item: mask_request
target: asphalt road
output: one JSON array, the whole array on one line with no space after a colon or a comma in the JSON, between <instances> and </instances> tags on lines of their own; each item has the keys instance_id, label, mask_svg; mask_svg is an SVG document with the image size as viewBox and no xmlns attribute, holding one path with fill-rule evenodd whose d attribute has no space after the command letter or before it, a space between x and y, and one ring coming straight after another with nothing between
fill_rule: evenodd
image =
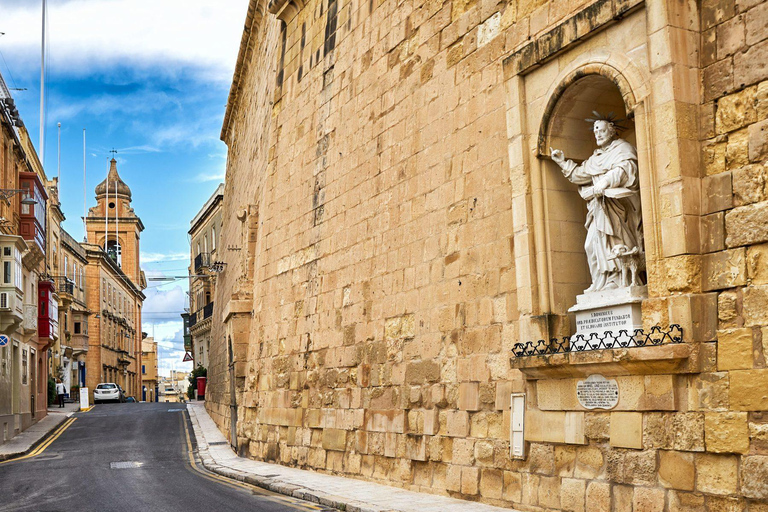
<instances>
[{"instance_id":1,"label":"asphalt road","mask_svg":"<svg viewBox=\"0 0 768 512\"><path fill-rule=\"evenodd\" d=\"M54 511L207 512L232 511L284 512L327 510L319 506L232 481L205 471L191 454L194 437L184 404L162 403L99 404L87 412L75 414L69 424L44 450L33 456L0 464L0 511Z\"/></svg>"}]
</instances>

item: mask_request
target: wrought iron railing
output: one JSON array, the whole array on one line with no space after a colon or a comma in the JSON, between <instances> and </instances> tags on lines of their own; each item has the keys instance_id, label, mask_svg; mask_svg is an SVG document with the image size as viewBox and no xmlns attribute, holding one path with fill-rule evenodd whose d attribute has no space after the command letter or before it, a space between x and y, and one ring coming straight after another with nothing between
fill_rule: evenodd
<instances>
[{"instance_id":1,"label":"wrought iron railing","mask_svg":"<svg viewBox=\"0 0 768 512\"><path fill-rule=\"evenodd\" d=\"M211 301L203 307L203 319L206 319L212 316L213 310L213 301Z\"/></svg>"},{"instance_id":2,"label":"wrought iron railing","mask_svg":"<svg viewBox=\"0 0 768 512\"><path fill-rule=\"evenodd\" d=\"M197 322L197 312L196 312L189 314L189 326L190 328L194 326Z\"/></svg>"},{"instance_id":3,"label":"wrought iron railing","mask_svg":"<svg viewBox=\"0 0 768 512\"><path fill-rule=\"evenodd\" d=\"M57 284L57 288L59 293L66 293L72 295L74 291L74 282L66 277L56 277Z\"/></svg>"},{"instance_id":4,"label":"wrought iron railing","mask_svg":"<svg viewBox=\"0 0 768 512\"><path fill-rule=\"evenodd\" d=\"M554 337L548 341L540 340L534 344L530 341L525 343L516 343L512 351L516 357L521 357L567 353L620 348L638 348L648 346L656 346L683 342L683 328L677 324L672 324L666 329L659 326L653 326L648 333L641 329L636 329L633 334L629 334L627 330L620 330L616 336L611 331L607 331L601 336L595 333L588 337L583 335L576 335L559 339Z\"/></svg>"},{"instance_id":5,"label":"wrought iron railing","mask_svg":"<svg viewBox=\"0 0 768 512\"><path fill-rule=\"evenodd\" d=\"M210 253L199 253L194 259L194 264L195 274L200 269L204 267L208 267L210 264Z\"/></svg>"}]
</instances>

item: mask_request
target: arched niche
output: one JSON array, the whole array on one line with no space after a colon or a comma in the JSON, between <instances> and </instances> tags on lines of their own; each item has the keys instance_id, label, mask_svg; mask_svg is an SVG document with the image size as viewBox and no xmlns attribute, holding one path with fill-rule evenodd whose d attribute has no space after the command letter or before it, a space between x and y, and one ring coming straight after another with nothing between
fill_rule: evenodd
<instances>
[{"instance_id":1,"label":"arched niche","mask_svg":"<svg viewBox=\"0 0 768 512\"><path fill-rule=\"evenodd\" d=\"M561 149L567 159L580 163L591 155L597 147L592 130L592 124L584 120L595 117L593 110L605 116L612 113L625 128L619 132L619 136L636 146L635 125L631 115L633 97L625 84L618 77L607 74L604 67L600 72L586 73L582 71L574 72L556 87L546 106L539 130L537 150L541 163L542 183L544 202L544 231L546 238L549 273L550 312L565 319L568 314L568 309L576 303L576 297L589 287L591 282L584 245L586 234L585 224L587 212L587 202L580 197L577 186L569 182L562 174L560 167L550 160L550 148ZM570 335L574 330L570 321L557 322L556 335Z\"/></svg>"}]
</instances>

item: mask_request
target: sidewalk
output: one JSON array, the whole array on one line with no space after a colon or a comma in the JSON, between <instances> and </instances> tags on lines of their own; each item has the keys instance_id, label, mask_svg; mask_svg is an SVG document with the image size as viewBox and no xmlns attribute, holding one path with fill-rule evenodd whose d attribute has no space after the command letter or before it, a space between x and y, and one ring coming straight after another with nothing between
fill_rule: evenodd
<instances>
[{"instance_id":1,"label":"sidewalk","mask_svg":"<svg viewBox=\"0 0 768 512\"><path fill-rule=\"evenodd\" d=\"M75 412L79 411L79 403L67 403L64 408L59 408L55 405L48 409L47 415L42 419L8 441L0 446L0 461L24 455L30 451L35 447L52 431L56 428Z\"/></svg>"},{"instance_id":2,"label":"sidewalk","mask_svg":"<svg viewBox=\"0 0 768 512\"><path fill-rule=\"evenodd\" d=\"M204 402L189 402L187 406L196 438L199 455L204 467L216 473L279 493L349 512L516 512L511 509L497 507L436 495L415 492L370 482L325 474L242 458L236 455L205 409Z\"/></svg>"}]
</instances>

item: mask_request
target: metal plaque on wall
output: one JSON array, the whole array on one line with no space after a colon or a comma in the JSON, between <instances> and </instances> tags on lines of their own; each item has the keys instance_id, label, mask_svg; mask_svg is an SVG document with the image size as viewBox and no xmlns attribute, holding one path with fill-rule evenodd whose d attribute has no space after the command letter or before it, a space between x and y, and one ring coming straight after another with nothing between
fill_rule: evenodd
<instances>
[{"instance_id":1,"label":"metal plaque on wall","mask_svg":"<svg viewBox=\"0 0 768 512\"><path fill-rule=\"evenodd\" d=\"M617 381L613 379L607 379L603 376L599 374L592 374L585 380L577 382L577 397L580 404L587 409L612 409L617 405L619 398L619 389Z\"/></svg>"}]
</instances>

